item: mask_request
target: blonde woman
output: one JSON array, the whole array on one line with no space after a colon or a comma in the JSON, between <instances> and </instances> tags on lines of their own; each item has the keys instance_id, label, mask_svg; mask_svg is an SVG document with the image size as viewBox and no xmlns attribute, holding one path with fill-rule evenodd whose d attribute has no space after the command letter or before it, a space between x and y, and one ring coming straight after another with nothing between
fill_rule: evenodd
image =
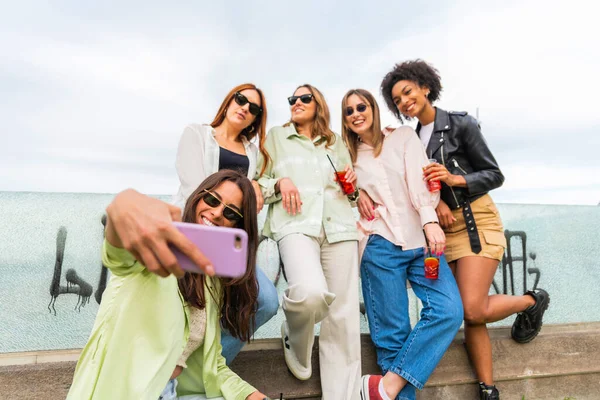
<instances>
[{"instance_id":1,"label":"blonde woman","mask_svg":"<svg viewBox=\"0 0 600 400\"><path fill-rule=\"evenodd\" d=\"M425 152L414 130L408 126L381 133L379 107L371 93L362 89L349 90L342 100L342 135L349 148L361 188L358 202L361 215L359 227L362 254L360 267L363 293L372 340L376 348L378 364L382 370L382 375L364 375L361 387L363 400L395 399L412 400L416 399L416 390L422 388L447 349L461 325L463 314L461 301L456 283L444 256L440 256L438 280L424 278L424 247L428 245L441 255L445 242L445 236L439 224L435 209L439 199L439 193L430 193L422 177L422 169L428 162ZM411 327L408 309L407 280L422 304L421 318L415 326Z\"/></svg>"},{"instance_id":2,"label":"blonde woman","mask_svg":"<svg viewBox=\"0 0 600 400\"><path fill-rule=\"evenodd\" d=\"M323 400L358 399L360 374L360 340L358 291L357 230L349 199L342 191L337 181L328 156L339 171L346 171L345 180L356 183L356 176L350 166L350 156L340 137L331 131L329 109L321 92L311 85L306 84L297 88L289 100L292 121L282 126L272 128L267 136L265 146L272 160L259 159L259 168L265 168L264 173L258 180L269 208L263 234L277 241L289 286L283 296L283 308L286 319L282 326L282 338L286 363L291 372L300 380L309 379L312 373L311 358L314 336L314 325L320 321L319 356Z\"/></svg>"}]
</instances>

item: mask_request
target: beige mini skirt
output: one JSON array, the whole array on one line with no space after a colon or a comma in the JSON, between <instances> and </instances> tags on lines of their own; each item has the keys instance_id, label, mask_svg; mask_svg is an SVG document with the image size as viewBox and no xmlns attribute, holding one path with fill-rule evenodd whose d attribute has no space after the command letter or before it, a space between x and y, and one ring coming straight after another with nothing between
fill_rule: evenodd
<instances>
[{"instance_id":1,"label":"beige mini skirt","mask_svg":"<svg viewBox=\"0 0 600 400\"><path fill-rule=\"evenodd\" d=\"M477 254L472 251L467 231L466 223L463 215L462 208L453 210L452 212L457 221L453 223L450 228L445 229L446 239L446 249L445 254L447 262L451 262L467 256L476 256L494 259L501 261L507 245L502 222L497 207L490 196L487 194L471 203L471 207L477 228L482 248L481 252Z\"/></svg>"}]
</instances>

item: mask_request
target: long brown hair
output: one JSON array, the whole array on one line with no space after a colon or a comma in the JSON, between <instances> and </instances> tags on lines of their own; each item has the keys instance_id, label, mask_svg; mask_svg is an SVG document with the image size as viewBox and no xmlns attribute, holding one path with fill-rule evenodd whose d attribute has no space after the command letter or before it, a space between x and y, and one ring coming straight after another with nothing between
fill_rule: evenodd
<instances>
[{"instance_id":1,"label":"long brown hair","mask_svg":"<svg viewBox=\"0 0 600 400\"><path fill-rule=\"evenodd\" d=\"M215 292L209 291L220 308L220 324L235 337L245 341L249 341L254 330L257 306L258 288L255 271L255 266L258 243L258 230L256 200L254 189L248 178L235 171L225 169L208 176L189 197L184 209L182 220L186 222L196 223L196 206L206 195L205 189L212 191L222 183L228 181L235 183L242 190L243 199L241 208L243 219L236 227L246 230L248 237L248 255L246 273L238 278L216 278L220 283L222 295L219 299L215 298ZM202 309L206 307L206 300L204 294L204 288L206 284L206 276L202 274L194 274L187 272L178 282L180 291L187 302L192 306Z\"/></svg>"},{"instance_id":2,"label":"long brown hair","mask_svg":"<svg viewBox=\"0 0 600 400\"><path fill-rule=\"evenodd\" d=\"M223 122L226 116L226 112L229 105L233 99L236 92L240 92L249 89L254 90L258 93L260 98L262 111L257 117L256 115L254 122L242 131L241 135L245 136L249 141L257 137L259 150L266 161L263 165L260 175L263 174L270 157L264 146L266 132L267 110L266 101L262 90L251 83L245 83L237 86L230 90L230 91L221 104L213 120L210 124L213 128L220 126Z\"/></svg>"},{"instance_id":3,"label":"long brown hair","mask_svg":"<svg viewBox=\"0 0 600 400\"><path fill-rule=\"evenodd\" d=\"M312 125L311 135L312 139L320 135L326 139L326 148L334 144L336 139L336 135L330 128L330 114L328 106L322 93L315 87L309 84L304 84L296 88L294 92L303 87L309 90L309 91L313 96L313 98L316 103L316 109L315 118ZM294 122L289 122L283 125L288 126Z\"/></svg>"},{"instance_id":4,"label":"long brown hair","mask_svg":"<svg viewBox=\"0 0 600 400\"><path fill-rule=\"evenodd\" d=\"M357 158L357 151L359 143L359 136L354 132L351 129L346 122L345 112L348 100L351 95L357 95L371 107L373 115L373 123L371 128L372 132L372 138L375 158L379 156L381 152L384 138L381 130L380 113L379 107L374 97L369 91L362 89L351 89L343 97L341 106L342 108L342 137L349 151L353 163L355 163Z\"/></svg>"}]
</instances>

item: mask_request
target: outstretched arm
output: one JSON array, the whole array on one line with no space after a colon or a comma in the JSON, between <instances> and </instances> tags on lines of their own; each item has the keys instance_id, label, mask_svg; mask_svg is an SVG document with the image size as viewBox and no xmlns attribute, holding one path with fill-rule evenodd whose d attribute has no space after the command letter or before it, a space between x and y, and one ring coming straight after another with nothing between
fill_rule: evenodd
<instances>
[{"instance_id":1,"label":"outstretched arm","mask_svg":"<svg viewBox=\"0 0 600 400\"><path fill-rule=\"evenodd\" d=\"M106 240L114 247L126 249L151 272L163 277L173 274L178 277L183 276L184 272L179 266L175 257L168 245L173 245L179 249L191 259L203 271L210 276L214 275L214 270L209 261L192 242L187 239L171 222L181 221L181 212L179 208L154 198L142 194L132 189L128 189L118 194L107 208Z\"/></svg>"}]
</instances>

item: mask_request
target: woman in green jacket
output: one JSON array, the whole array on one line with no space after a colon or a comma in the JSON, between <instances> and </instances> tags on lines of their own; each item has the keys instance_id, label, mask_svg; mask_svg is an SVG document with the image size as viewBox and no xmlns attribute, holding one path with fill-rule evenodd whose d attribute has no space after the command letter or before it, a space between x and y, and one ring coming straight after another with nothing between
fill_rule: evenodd
<instances>
[{"instance_id":1,"label":"woman in green jacket","mask_svg":"<svg viewBox=\"0 0 600 400\"><path fill-rule=\"evenodd\" d=\"M106 236L102 253L103 262L112 272L90 337L79 359L68 399L172 399L184 395L203 394L209 398L262 400L265 396L240 378L227 367L221 352L220 325L224 326L235 336L247 341L251 335L258 289L254 275L257 241L256 197L250 180L235 171L223 170L208 177L189 197L183 213L182 221L208 225L243 228L248 234L248 256L246 274L240 278L230 279L211 277L214 273L207 260L172 224L181 214L178 208L130 190L120 193L107 208ZM183 273L169 248L171 244L190 256L207 274Z\"/></svg>"}]
</instances>

